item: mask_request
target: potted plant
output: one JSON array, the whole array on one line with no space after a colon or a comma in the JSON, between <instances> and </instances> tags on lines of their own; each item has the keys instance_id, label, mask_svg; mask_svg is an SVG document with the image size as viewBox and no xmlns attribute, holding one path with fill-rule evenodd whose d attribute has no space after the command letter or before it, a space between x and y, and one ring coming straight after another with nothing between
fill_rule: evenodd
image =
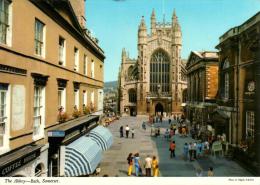
<instances>
[{"instance_id":1,"label":"potted plant","mask_svg":"<svg viewBox=\"0 0 260 185\"><path fill-rule=\"evenodd\" d=\"M78 109L76 105L75 104L72 116L75 118L78 118L81 114L81 113Z\"/></svg>"},{"instance_id":2,"label":"potted plant","mask_svg":"<svg viewBox=\"0 0 260 185\"><path fill-rule=\"evenodd\" d=\"M64 110L63 106L61 106L58 110L58 117L57 118L59 123L64 123L68 118L68 116Z\"/></svg>"},{"instance_id":3,"label":"potted plant","mask_svg":"<svg viewBox=\"0 0 260 185\"><path fill-rule=\"evenodd\" d=\"M90 108L84 105L86 104L83 104L83 105L83 114L86 115L90 114Z\"/></svg>"}]
</instances>

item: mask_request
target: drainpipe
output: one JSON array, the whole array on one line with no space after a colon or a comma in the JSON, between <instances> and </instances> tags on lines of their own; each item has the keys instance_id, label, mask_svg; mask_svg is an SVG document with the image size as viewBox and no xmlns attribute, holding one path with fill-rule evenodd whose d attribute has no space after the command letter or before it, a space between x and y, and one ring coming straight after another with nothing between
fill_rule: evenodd
<instances>
[{"instance_id":1,"label":"drainpipe","mask_svg":"<svg viewBox=\"0 0 260 185\"><path fill-rule=\"evenodd\" d=\"M260 121L260 83L260 51L259 53L260 45L260 40L258 37L257 43L257 47L256 47L254 52L256 52L255 70L255 82L256 86L255 95L255 116L255 146L256 152L257 170L257 174L259 177L260 173L260 123L259 125Z\"/></svg>"},{"instance_id":2,"label":"drainpipe","mask_svg":"<svg viewBox=\"0 0 260 185\"><path fill-rule=\"evenodd\" d=\"M241 58L241 43L239 37L238 39L238 51L237 56L236 73L236 97L237 95L236 102L236 143L237 147L239 143L238 137L239 133L239 65L241 61L240 62Z\"/></svg>"}]
</instances>

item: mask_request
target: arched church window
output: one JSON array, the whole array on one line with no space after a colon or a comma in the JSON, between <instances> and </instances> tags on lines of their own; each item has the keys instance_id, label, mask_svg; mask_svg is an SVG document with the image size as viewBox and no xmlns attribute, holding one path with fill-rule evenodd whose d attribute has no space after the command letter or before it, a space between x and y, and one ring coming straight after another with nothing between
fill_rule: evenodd
<instances>
[{"instance_id":1,"label":"arched church window","mask_svg":"<svg viewBox=\"0 0 260 185\"><path fill-rule=\"evenodd\" d=\"M136 96L137 98L135 89L131 89L128 91L129 97L129 102L132 103L136 103L137 99Z\"/></svg>"},{"instance_id":2,"label":"arched church window","mask_svg":"<svg viewBox=\"0 0 260 185\"><path fill-rule=\"evenodd\" d=\"M170 72L169 68L170 70L169 64L170 66L170 61L168 56L166 52L163 50L161 49L154 52L151 57L150 66L150 91L156 94L158 85L160 85L160 89L162 93L170 92L169 91L169 83L170 77L169 79Z\"/></svg>"},{"instance_id":3,"label":"arched church window","mask_svg":"<svg viewBox=\"0 0 260 185\"><path fill-rule=\"evenodd\" d=\"M228 59L225 59L224 63L223 64L223 69L226 69L230 67L230 63L229 63Z\"/></svg>"}]
</instances>

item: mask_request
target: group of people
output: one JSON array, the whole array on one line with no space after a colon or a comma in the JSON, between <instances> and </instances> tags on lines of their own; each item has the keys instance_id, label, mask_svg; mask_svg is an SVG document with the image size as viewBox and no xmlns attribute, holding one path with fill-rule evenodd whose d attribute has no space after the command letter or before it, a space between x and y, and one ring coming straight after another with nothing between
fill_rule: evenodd
<instances>
[{"instance_id":1,"label":"group of people","mask_svg":"<svg viewBox=\"0 0 260 185\"><path fill-rule=\"evenodd\" d=\"M144 163L142 163L140 158L139 153L135 153L133 156L133 153L129 153L128 158L127 156L128 168L128 176L131 176L134 170L135 176L143 176L143 168L141 167L144 167L145 171L145 176L149 177L153 176L154 177L158 177L159 175L159 168L158 161L155 155L151 158L148 154L144 161ZM144 164L143 166L141 165Z\"/></svg>"},{"instance_id":2,"label":"group of people","mask_svg":"<svg viewBox=\"0 0 260 185\"><path fill-rule=\"evenodd\" d=\"M134 138L135 131L134 128L130 129L131 128L127 125L126 124L125 130L126 138L130 137L129 136L129 132L131 132L132 138ZM119 130L120 134L120 138L124 137L124 129L122 125Z\"/></svg>"},{"instance_id":3,"label":"group of people","mask_svg":"<svg viewBox=\"0 0 260 185\"><path fill-rule=\"evenodd\" d=\"M189 144L187 143L184 144L183 152L184 154L184 159L187 160L193 161L205 155L209 154L209 143L207 141L203 142L199 142L201 141L197 142L190 142Z\"/></svg>"}]
</instances>

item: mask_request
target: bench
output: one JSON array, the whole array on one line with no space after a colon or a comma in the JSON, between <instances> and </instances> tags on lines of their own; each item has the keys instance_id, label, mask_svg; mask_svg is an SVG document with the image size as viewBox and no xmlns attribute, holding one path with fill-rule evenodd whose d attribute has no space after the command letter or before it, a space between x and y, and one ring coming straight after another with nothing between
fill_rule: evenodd
<instances>
[{"instance_id":1,"label":"bench","mask_svg":"<svg viewBox=\"0 0 260 185\"><path fill-rule=\"evenodd\" d=\"M212 152L214 155L214 157L216 152L221 152L223 157L223 150L221 141L215 141L212 145Z\"/></svg>"}]
</instances>

